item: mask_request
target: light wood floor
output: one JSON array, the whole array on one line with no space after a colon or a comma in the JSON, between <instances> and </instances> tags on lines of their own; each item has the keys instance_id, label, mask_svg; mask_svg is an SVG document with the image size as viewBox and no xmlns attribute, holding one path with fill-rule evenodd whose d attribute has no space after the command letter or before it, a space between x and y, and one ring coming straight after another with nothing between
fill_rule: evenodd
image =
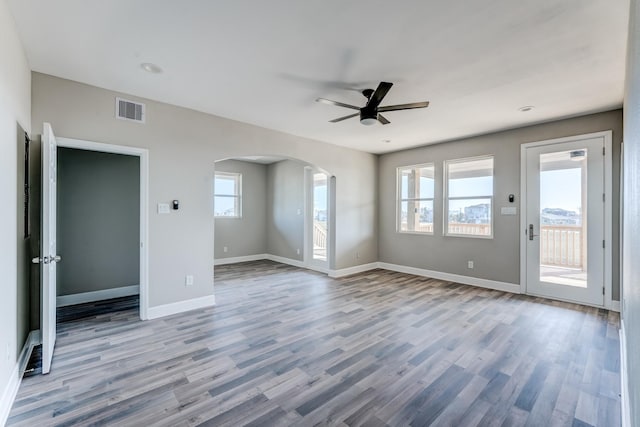
<instances>
[{"instance_id":1,"label":"light wood floor","mask_svg":"<svg viewBox=\"0 0 640 427\"><path fill-rule=\"evenodd\" d=\"M24 378L9 419L9 425L38 426L104 425L115 426L219 426L406 425L495 426L620 426L618 314L605 311L379 270L335 280L320 274L267 261L216 267L216 295L218 306L142 323L135 308L61 323L51 374Z\"/></svg>"}]
</instances>

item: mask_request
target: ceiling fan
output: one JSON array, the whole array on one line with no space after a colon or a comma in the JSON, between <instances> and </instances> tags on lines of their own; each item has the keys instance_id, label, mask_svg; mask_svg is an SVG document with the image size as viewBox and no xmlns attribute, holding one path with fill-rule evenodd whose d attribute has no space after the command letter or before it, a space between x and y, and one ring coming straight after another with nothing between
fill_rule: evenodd
<instances>
[{"instance_id":1,"label":"ceiling fan","mask_svg":"<svg viewBox=\"0 0 640 427\"><path fill-rule=\"evenodd\" d=\"M381 82L375 91L372 89L365 89L361 92L367 99L367 104L363 107L359 107L318 97L315 101L327 104L334 105L355 110L359 110L359 112L335 119L329 121L332 123L336 123L359 115L361 124L369 126L379 122L384 125L391 123L379 112L384 112L428 107L429 101L387 106L379 106L383 99L394 83L385 82Z\"/></svg>"}]
</instances>

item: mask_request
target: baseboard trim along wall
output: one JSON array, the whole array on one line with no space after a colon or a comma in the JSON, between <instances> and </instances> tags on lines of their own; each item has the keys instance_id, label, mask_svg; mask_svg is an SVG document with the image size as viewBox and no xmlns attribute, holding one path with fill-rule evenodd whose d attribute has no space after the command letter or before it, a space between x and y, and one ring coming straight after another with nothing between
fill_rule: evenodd
<instances>
[{"instance_id":1,"label":"baseboard trim along wall","mask_svg":"<svg viewBox=\"0 0 640 427\"><path fill-rule=\"evenodd\" d=\"M631 421L631 417L629 395L627 350L625 334L624 320L621 319L621 327L619 331L620 350L621 362L620 370L621 388L621 423L622 427L632 427Z\"/></svg>"},{"instance_id":2,"label":"baseboard trim along wall","mask_svg":"<svg viewBox=\"0 0 640 427\"><path fill-rule=\"evenodd\" d=\"M348 276L354 274L360 273L380 268L378 262L372 262L374 263L363 264L345 268L336 270L329 270L328 275L332 278L338 278Z\"/></svg>"},{"instance_id":3,"label":"baseboard trim along wall","mask_svg":"<svg viewBox=\"0 0 640 427\"><path fill-rule=\"evenodd\" d=\"M231 264L245 262L256 261L260 260L269 259L269 254L254 254L256 255L241 256L224 258L216 259L214 261L214 266Z\"/></svg>"},{"instance_id":4,"label":"baseboard trim along wall","mask_svg":"<svg viewBox=\"0 0 640 427\"><path fill-rule=\"evenodd\" d=\"M2 393L2 396L0 400L0 425L5 425L7 421L8 417L19 388L24 371L26 369L28 361L34 347L40 343L40 330L30 332L22 348L13 370L11 376Z\"/></svg>"},{"instance_id":5,"label":"baseboard trim along wall","mask_svg":"<svg viewBox=\"0 0 640 427\"><path fill-rule=\"evenodd\" d=\"M604 307L612 311L619 312L620 312L621 308L621 306L620 301L612 300L609 307Z\"/></svg>"},{"instance_id":6,"label":"baseboard trim along wall","mask_svg":"<svg viewBox=\"0 0 640 427\"><path fill-rule=\"evenodd\" d=\"M264 259L267 259L272 261L290 265L297 267L303 268L307 268L304 264L304 262L302 261L284 257L270 254L266 254Z\"/></svg>"},{"instance_id":7,"label":"baseboard trim along wall","mask_svg":"<svg viewBox=\"0 0 640 427\"><path fill-rule=\"evenodd\" d=\"M58 307L62 307L72 305L85 303L134 295L139 295L139 285L132 285L128 286L102 290L59 296L56 299Z\"/></svg>"},{"instance_id":8,"label":"baseboard trim along wall","mask_svg":"<svg viewBox=\"0 0 640 427\"><path fill-rule=\"evenodd\" d=\"M520 285L516 284L491 280L473 277L454 274L405 266L381 262L378 263L379 268L410 274L432 278L447 281L470 285L513 293L521 293Z\"/></svg>"},{"instance_id":9,"label":"baseboard trim along wall","mask_svg":"<svg viewBox=\"0 0 640 427\"><path fill-rule=\"evenodd\" d=\"M149 307L147 313L147 319L149 320L167 316L192 310L214 306L215 304L215 295L207 295L207 296L156 306Z\"/></svg>"}]
</instances>

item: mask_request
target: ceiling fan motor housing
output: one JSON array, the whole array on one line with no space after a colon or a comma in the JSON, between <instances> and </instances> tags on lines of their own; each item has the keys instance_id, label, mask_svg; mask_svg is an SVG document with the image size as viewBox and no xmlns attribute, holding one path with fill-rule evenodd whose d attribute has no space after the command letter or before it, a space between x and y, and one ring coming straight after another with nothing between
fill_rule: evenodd
<instances>
[{"instance_id":1,"label":"ceiling fan motor housing","mask_svg":"<svg viewBox=\"0 0 640 427\"><path fill-rule=\"evenodd\" d=\"M364 125L372 125L376 123L377 123L378 118L378 114L377 109L367 108L365 107L360 110L360 122Z\"/></svg>"}]
</instances>

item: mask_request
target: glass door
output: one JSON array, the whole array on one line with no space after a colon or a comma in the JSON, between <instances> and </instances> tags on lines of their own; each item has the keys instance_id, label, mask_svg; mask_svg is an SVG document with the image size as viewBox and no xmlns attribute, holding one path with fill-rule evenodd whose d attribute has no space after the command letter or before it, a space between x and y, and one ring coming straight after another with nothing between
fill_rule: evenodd
<instances>
[{"instance_id":1,"label":"glass door","mask_svg":"<svg viewBox=\"0 0 640 427\"><path fill-rule=\"evenodd\" d=\"M314 261L326 263L327 259L328 223L328 176L323 173L312 173L312 195L313 199L312 204L312 257Z\"/></svg>"},{"instance_id":2,"label":"glass door","mask_svg":"<svg viewBox=\"0 0 640 427\"><path fill-rule=\"evenodd\" d=\"M526 293L595 305L604 305L604 162L602 137L584 140L532 147L526 149L526 243Z\"/></svg>"}]
</instances>

